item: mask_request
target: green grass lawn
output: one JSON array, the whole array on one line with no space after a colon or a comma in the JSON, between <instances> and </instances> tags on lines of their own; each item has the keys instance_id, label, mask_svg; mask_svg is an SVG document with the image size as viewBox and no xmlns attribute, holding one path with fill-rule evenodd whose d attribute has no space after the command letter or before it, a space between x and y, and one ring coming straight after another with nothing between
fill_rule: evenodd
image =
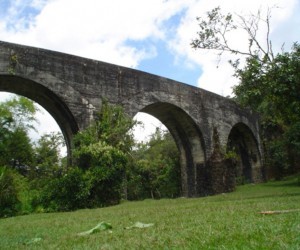
<instances>
[{"instance_id":1,"label":"green grass lawn","mask_svg":"<svg viewBox=\"0 0 300 250\"><path fill-rule=\"evenodd\" d=\"M0 219L0 249L273 249L300 249L300 209L300 188L295 177L287 180L278 182L272 182L256 185L246 185L238 187L235 192L208 197L187 199L183 198L173 199L149 200L134 202L125 202L116 206L98 209L80 210L73 212L59 213L37 214ZM102 221L112 224L112 229L85 236L78 236L78 233L89 230ZM152 227L125 229L136 222L155 223ZM267 215L259 214L259 212L269 210L292 210L296 210L286 213Z\"/></svg>"}]
</instances>

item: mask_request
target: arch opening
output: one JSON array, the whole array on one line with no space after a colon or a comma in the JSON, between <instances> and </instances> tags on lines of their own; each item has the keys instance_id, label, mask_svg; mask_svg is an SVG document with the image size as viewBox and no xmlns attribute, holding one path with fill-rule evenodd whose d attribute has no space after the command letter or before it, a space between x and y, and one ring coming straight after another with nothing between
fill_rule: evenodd
<instances>
[{"instance_id":1,"label":"arch opening","mask_svg":"<svg viewBox=\"0 0 300 250\"><path fill-rule=\"evenodd\" d=\"M77 126L74 118L70 111L66 105L54 92L42 85L31 80L17 76L13 75L0 75L0 91L7 92L23 96L28 98L39 104L41 106L51 115L56 122L60 129L64 137L66 143L67 153L69 161L71 160L71 143L73 135L79 130Z\"/></svg>"},{"instance_id":2,"label":"arch opening","mask_svg":"<svg viewBox=\"0 0 300 250\"><path fill-rule=\"evenodd\" d=\"M146 113L156 118L168 129L174 140L177 146L180 156L181 187L183 196L192 197L203 195L206 193L206 183L205 185L206 173L205 164L206 160L204 142L201 132L192 118L183 110L175 105L163 102L160 102L151 104L140 110L140 112Z\"/></svg>"},{"instance_id":3,"label":"arch opening","mask_svg":"<svg viewBox=\"0 0 300 250\"><path fill-rule=\"evenodd\" d=\"M242 123L238 123L232 128L228 138L227 148L227 152L233 152L235 155L235 172L236 184L243 184L248 183L257 182L262 180L261 163L261 156L259 150L257 141L250 128Z\"/></svg>"}]
</instances>

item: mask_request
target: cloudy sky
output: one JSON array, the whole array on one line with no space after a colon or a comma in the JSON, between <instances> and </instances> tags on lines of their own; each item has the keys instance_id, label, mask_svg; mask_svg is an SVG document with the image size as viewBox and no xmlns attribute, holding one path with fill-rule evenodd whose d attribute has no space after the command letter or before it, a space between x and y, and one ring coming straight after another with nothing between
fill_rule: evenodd
<instances>
[{"instance_id":1,"label":"cloudy sky","mask_svg":"<svg viewBox=\"0 0 300 250\"><path fill-rule=\"evenodd\" d=\"M215 53L205 51L193 50L190 45L191 40L196 37L197 27L196 16L202 16L208 11L215 7L220 6L224 13L232 12L247 17L251 12L256 13L259 8L263 10L276 6L272 11L271 28L271 37L274 49L279 51L283 42L287 51L293 42L299 41L300 33L300 0L253 0L249 1L233 0L79 0L0 0L0 40L45 48L112 63L137 69L169 78L192 85L197 86L224 96L231 94L231 87L237 82L232 76L233 71L227 62L229 57L225 54L219 63ZM231 40L234 45L243 47L247 42L242 33L234 34ZM261 35L262 39L265 31L263 27Z\"/></svg>"}]
</instances>

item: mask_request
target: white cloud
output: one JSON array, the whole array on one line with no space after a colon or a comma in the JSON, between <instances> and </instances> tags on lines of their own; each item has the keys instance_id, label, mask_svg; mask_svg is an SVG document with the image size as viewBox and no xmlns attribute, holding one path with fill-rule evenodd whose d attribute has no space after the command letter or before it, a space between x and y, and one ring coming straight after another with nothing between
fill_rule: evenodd
<instances>
[{"instance_id":1,"label":"white cloud","mask_svg":"<svg viewBox=\"0 0 300 250\"><path fill-rule=\"evenodd\" d=\"M17 22L16 17L23 19L20 15L20 5L18 0L11 8L11 13L5 21L6 23L13 15L14 29L5 32L2 27L0 35L4 40L46 48L100 60L131 67L137 67L141 60L155 56L155 54L152 48L146 48L138 50L131 45L126 44L127 41L141 41L147 39L164 39L167 30L164 29L163 23L187 5L189 1L179 0L168 1L158 0L145 1L135 0L122 1L120 0L87 0L83 1L65 0L54 0L46 2L37 1L30 1L32 6L43 7L40 13L28 24L28 28L21 27L22 20Z\"/></svg>"}]
</instances>

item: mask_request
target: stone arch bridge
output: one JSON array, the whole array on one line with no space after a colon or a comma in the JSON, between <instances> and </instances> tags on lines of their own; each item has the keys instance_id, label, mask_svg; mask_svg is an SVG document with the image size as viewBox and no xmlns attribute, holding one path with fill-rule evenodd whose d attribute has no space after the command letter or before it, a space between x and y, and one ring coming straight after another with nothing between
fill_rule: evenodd
<instances>
[{"instance_id":1,"label":"stone arch bridge","mask_svg":"<svg viewBox=\"0 0 300 250\"><path fill-rule=\"evenodd\" d=\"M262 180L262 154L259 133L259 125L257 115L248 110L243 109L232 101L228 99L204 90L165 78L140 71L102 62L47 50L3 42L0 42L0 91L5 91L26 96L43 106L55 119L64 134L69 152L72 144L72 136L78 131L87 127L93 119L94 112L101 108L102 100L106 100L112 104L119 104L123 106L126 113L132 117L139 112L145 112L157 118L168 128L174 139L180 152L181 166L182 192L184 196L192 197L225 192L233 190L237 179L243 179L250 182L257 182ZM226 149L231 148L237 152L238 156L232 161L223 156Z\"/></svg>"}]
</instances>

